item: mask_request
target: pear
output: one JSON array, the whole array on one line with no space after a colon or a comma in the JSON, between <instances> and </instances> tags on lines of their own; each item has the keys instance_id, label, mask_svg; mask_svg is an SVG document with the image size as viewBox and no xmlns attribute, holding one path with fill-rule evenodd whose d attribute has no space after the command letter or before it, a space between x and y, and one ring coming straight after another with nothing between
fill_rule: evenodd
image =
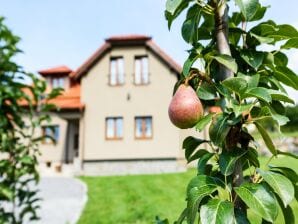
<instances>
[{"instance_id":1,"label":"pear","mask_svg":"<svg viewBox=\"0 0 298 224\"><path fill-rule=\"evenodd\" d=\"M183 129L192 128L198 121L203 115L203 107L196 93L191 86L185 84L181 84L178 88L172 99L170 104L168 110L169 117L172 123L177 127Z\"/></svg>"}]
</instances>

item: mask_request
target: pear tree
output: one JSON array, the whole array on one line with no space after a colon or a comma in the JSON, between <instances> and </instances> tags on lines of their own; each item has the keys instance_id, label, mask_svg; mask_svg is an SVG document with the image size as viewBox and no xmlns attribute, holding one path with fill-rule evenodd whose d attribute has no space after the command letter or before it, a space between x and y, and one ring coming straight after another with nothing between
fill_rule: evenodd
<instances>
[{"instance_id":1,"label":"pear tree","mask_svg":"<svg viewBox=\"0 0 298 224\"><path fill-rule=\"evenodd\" d=\"M191 179L186 188L186 205L176 223L226 224L233 223L252 223L252 218L247 214L251 212L264 223L275 223L277 217L281 212L285 223L295 223L293 210L290 203L298 199L298 176L296 172L288 167L270 165L270 160L265 168L261 168L259 158L262 150L253 135L250 127L254 127L261 137L272 158L283 156L291 157L297 159L297 155L282 151L275 145L266 129L262 126L262 121L268 120L280 130L280 126L285 125L289 120L285 115L285 106L294 102L287 94L285 86L298 90L298 76L288 66L287 50L298 48L298 30L289 24L278 24L272 20L263 20L264 16L269 7L261 5L260 0L167 0L165 14L169 30L176 18L182 15L186 15L181 30L182 37L190 46L188 57L185 62L179 79L173 91L177 91L169 108L169 115L173 123L180 128L187 128L194 127L198 132L208 129L209 139L200 139L195 136L189 136L184 140L183 145L186 161L197 163L197 175ZM205 111L203 116L198 102L202 101ZM208 107L217 108L216 112L208 112ZM185 91L190 87L194 91L190 94ZM167 224L167 219L159 222Z\"/></svg>"}]
</instances>

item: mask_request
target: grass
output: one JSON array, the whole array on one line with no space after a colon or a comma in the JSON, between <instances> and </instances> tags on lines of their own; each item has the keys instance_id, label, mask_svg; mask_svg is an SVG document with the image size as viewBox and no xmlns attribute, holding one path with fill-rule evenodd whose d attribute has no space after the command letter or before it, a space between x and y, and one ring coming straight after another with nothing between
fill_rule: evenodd
<instances>
[{"instance_id":1,"label":"grass","mask_svg":"<svg viewBox=\"0 0 298 224\"><path fill-rule=\"evenodd\" d=\"M185 189L188 182L196 173L195 169L191 169L184 173L169 174L149 175L123 176L101 177L81 177L80 179L88 185L88 201L80 219L78 224L108 224L112 223L131 224L145 224L154 223L155 217L157 215L163 218L167 217L171 223L176 220L185 206ZM298 172L298 165L295 159L285 157L281 157L279 162L274 159L269 163L282 166L288 166ZM293 202L293 208L298 221L298 202ZM283 217L280 215L275 223L283 223ZM261 158L261 163L264 165L269 158ZM254 224L260 221L256 218ZM254 217L254 214L248 213Z\"/></svg>"}]
</instances>

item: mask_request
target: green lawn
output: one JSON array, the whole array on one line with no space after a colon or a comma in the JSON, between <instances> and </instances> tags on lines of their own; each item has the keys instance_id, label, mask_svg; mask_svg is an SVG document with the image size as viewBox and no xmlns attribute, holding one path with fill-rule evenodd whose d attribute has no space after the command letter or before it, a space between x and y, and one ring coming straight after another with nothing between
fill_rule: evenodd
<instances>
[{"instance_id":1,"label":"green lawn","mask_svg":"<svg viewBox=\"0 0 298 224\"><path fill-rule=\"evenodd\" d=\"M141 224L153 223L156 215L169 218L171 224L176 219L185 206L185 189L186 185L191 178L196 175L194 168L184 173L152 175L122 176L104 177L80 177L88 186L88 201L79 222L81 224L98 224L96 223L109 224L115 223L124 224L132 224L136 223ZM298 165L295 159L283 157L278 163L274 160L271 161L272 164L288 166L294 169L298 173ZM294 202L294 210L298 219L298 203ZM282 223L282 217L279 217L276 223ZM261 159L262 163L265 164L266 157Z\"/></svg>"}]
</instances>

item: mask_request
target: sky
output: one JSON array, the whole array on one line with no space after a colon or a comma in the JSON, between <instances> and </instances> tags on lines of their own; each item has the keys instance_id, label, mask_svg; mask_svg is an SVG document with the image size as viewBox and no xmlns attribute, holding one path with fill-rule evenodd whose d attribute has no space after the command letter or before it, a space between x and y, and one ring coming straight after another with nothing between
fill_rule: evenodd
<instances>
[{"instance_id":1,"label":"sky","mask_svg":"<svg viewBox=\"0 0 298 224\"><path fill-rule=\"evenodd\" d=\"M79 67L95 50L101 46L106 38L113 35L136 34L143 34L152 36L155 42L182 66L187 56L186 50L191 47L184 42L181 36L181 25L185 16L183 16L173 23L171 31L167 30L167 23L164 17L165 0L49 0L0 0L0 15L6 17L6 23L15 34L21 37L21 41L18 47L25 52L17 57L16 61L28 71L33 72L43 69L59 65L66 65L73 69ZM260 0L265 5L271 5L264 19L274 19L278 24L288 23L298 28L298 17L297 12L298 4L298 0ZM292 51L288 54L290 58L289 64L291 68L298 73L298 51ZM296 100L298 100L298 93L290 89L290 94L296 94Z\"/></svg>"}]
</instances>

